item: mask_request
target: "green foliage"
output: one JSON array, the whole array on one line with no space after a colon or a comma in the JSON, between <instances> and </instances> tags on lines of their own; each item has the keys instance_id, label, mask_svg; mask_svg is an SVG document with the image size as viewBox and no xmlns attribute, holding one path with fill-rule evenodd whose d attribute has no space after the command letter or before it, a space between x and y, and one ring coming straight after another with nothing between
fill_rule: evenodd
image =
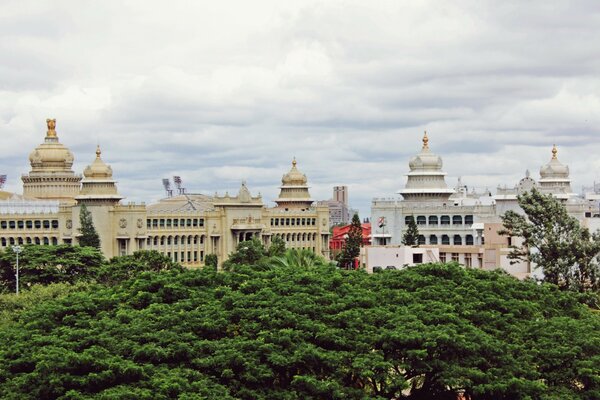
<instances>
[{"instance_id":1,"label":"green foliage","mask_svg":"<svg viewBox=\"0 0 600 400\"><path fill-rule=\"evenodd\" d=\"M154 250L148 251L143 251L137 251L132 255L113 257L107 265L105 265L99 270L97 279L100 283L113 284L129 279L147 271L152 272L157 272L173 270L183 272L183 267L179 264L173 261L168 257Z\"/></svg>"},{"instance_id":2,"label":"green foliage","mask_svg":"<svg viewBox=\"0 0 600 400\"><path fill-rule=\"evenodd\" d=\"M216 254L207 254L205 258L205 268L212 270L217 271L218 265L218 258Z\"/></svg>"},{"instance_id":3,"label":"green foliage","mask_svg":"<svg viewBox=\"0 0 600 400\"><path fill-rule=\"evenodd\" d=\"M419 233L417 225L415 221L414 217L409 217L408 220L407 228L404 234L401 242L404 246L419 247Z\"/></svg>"},{"instance_id":4,"label":"green foliage","mask_svg":"<svg viewBox=\"0 0 600 400\"><path fill-rule=\"evenodd\" d=\"M25 245L19 257L20 273L20 286L25 287L35 284L47 284L64 282L69 283L93 280L104 262L103 254L96 248L64 245L52 246ZM0 254L0 291L13 291L15 286L15 270L16 256L10 248Z\"/></svg>"},{"instance_id":5,"label":"green foliage","mask_svg":"<svg viewBox=\"0 0 600 400\"><path fill-rule=\"evenodd\" d=\"M532 262L543 271L545 281L555 284L564 289L569 289L581 291L600 291L600 268L597 257L600 252L600 233L591 234L587 228L581 227L576 218L569 216L564 205L550 195L543 195L534 188L530 192L526 192L518 196L519 204L525 212L525 216L512 211L507 211L502 217L504 228L499 234L519 237L523 239L522 246L511 246L510 259L516 261Z\"/></svg>"},{"instance_id":6,"label":"green foliage","mask_svg":"<svg viewBox=\"0 0 600 400\"><path fill-rule=\"evenodd\" d=\"M283 256L286 252L286 245L284 240L279 236L274 236L271 241L271 243L268 250L268 256L271 257L278 257Z\"/></svg>"},{"instance_id":7,"label":"green foliage","mask_svg":"<svg viewBox=\"0 0 600 400\"><path fill-rule=\"evenodd\" d=\"M241 242L236 246L236 251L230 254L228 259L224 264L224 270L231 270L235 265L259 265L264 266L264 263L267 261L268 253L260 239L256 238L252 238L251 240Z\"/></svg>"},{"instance_id":8,"label":"green foliage","mask_svg":"<svg viewBox=\"0 0 600 400\"><path fill-rule=\"evenodd\" d=\"M98 234L94 226L91 214L84 203L80 207L80 226L79 231L81 234L78 239L79 245L82 246L100 248L100 239Z\"/></svg>"},{"instance_id":9,"label":"green foliage","mask_svg":"<svg viewBox=\"0 0 600 400\"><path fill-rule=\"evenodd\" d=\"M465 269L455 264L424 265L370 275L362 271L344 271L328 266L305 268L284 265L264 270L238 265L234 272L217 274L207 270L146 272L115 286L101 286L55 298L49 297L20 311L13 323L0 325L0 398L13 399L290 399L454 399L461 390L472 400L511 399L595 399L600 398L600 316L579 301L584 295L529 281L521 282L504 273Z\"/></svg>"},{"instance_id":10,"label":"green foliage","mask_svg":"<svg viewBox=\"0 0 600 400\"><path fill-rule=\"evenodd\" d=\"M289 249L281 256L271 258L270 264L276 267L283 267L290 268L288 267L303 268L312 268L318 266L325 266L329 264L324 258L317 255L312 251L307 249L297 249Z\"/></svg>"},{"instance_id":11,"label":"green foliage","mask_svg":"<svg viewBox=\"0 0 600 400\"><path fill-rule=\"evenodd\" d=\"M351 223L350 228L348 232L348 236L345 241L342 252L338 259L339 264L342 268L349 269L354 268L354 261L360 254L360 249L362 246L362 226L358 214L354 214Z\"/></svg>"}]
</instances>

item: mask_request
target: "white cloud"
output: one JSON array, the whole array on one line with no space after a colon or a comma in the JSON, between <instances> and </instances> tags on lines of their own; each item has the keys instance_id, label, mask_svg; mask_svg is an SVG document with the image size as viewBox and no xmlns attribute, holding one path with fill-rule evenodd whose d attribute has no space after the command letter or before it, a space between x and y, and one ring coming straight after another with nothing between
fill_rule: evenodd
<instances>
[{"instance_id":1,"label":"white cloud","mask_svg":"<svg viewBox=\"0 0 600 400\"><path fill-rule=\"evenodd\" d=\"M509 1L494 4L467 0L449 3L429 1L337 1L171 2L137 1L90 3L67 0L59 1L9 1L0 3L0 126L2 171L9 174L9 189L20 191L19 175L28 171L27 154L43 139L46 117L57 117L60 139L74 151L78 171L91 161L96 143L102 144L104 158L112 164L122 192L131 200L150 200L162 196L160 178L180 174L189 188L207 193L238 189L240 179L246 179L253 193L261 191L266 200L272 200L293 155L308 176L314 198L329 198L333 184L349 184L351 202L367 215L372 196L392 196L404 183L410 157L420 149L420 138L425 128L430 132L432 150L443 156L450 186L462 175L465 183L483 188L513 183L529 168L535 177L540 165L548 161L552 143L558 143L560 160L570 165L575 189L600 178L595 155L600 151L600 80L596 77L600 66L595 44L600 42L600 12L595 1L528 3Z\"/></svg>"}]
</instances>

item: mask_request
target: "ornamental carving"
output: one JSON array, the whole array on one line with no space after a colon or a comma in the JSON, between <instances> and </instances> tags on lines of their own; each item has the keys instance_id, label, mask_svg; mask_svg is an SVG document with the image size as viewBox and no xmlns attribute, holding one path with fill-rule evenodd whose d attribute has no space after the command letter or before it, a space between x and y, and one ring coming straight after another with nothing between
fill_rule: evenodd
<instances>
[{"instance_id":1,"label":"ornamental carving","mask_svg":"<svg viewBox=\"0 0 600 400\"><path fill-rule=\"evenodd\" d=\"M72 229L72 221L73 220L69 219L67 220L66 221L66 228L68 229Z\"/></svg>"},{"instance_id":2,"label":"ornamental carving","mask_svg":"<svg viewBox=\"0 0 600 400\"><path fill-rule=\"evenodd\" d=\"M138 218L137 221L137 227L141 229L143 226L143 220L140 218Z\"/></svg>"},{"instance_id":3,"label":"ornamental carving","mask_svg":"<svg viewBox=\"0 0 600 400\"><path fill-rule=\"evenodd\" d=\"M121 218L119 222L119 227L122 228L126 228L127 226L127 220L125 218Z\"/></svg>"}]
</instances>

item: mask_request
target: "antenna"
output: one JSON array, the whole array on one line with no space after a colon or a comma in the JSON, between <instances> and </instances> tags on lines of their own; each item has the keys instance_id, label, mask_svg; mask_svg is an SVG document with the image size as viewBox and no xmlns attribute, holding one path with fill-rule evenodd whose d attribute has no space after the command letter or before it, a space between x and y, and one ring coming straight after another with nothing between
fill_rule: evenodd
<instances>
[{"instance_id":1,"label":"antenna","mask_svg":"<svg viewBox=\"0 0 600 400\"><path fill-rule=\"evenodd\" d=\"M167 196L168 197L172 197L173 193L173 191L171 188L171 184L169 179L167 178L163 178L165 179L162 179L163 186L166 192Z\"/></svg>"},{"instance_id":2,"label":"antenna","mask_svg":"<svg viewBox=\"0 0 600 400\"><path fill-rule=\"evenodd\" d=\"M4 185L5 184L7 179L7 175L3 174L5 175L0 175L0 189L2 189Z\"/></svg>"},{"instance_id":3,"label":"antenna","mask_svg":"<svg viewBox=\"0 0 600 400\"><path fill-rule=\"evenodd\" d=\"M175 176L174 175L173 180L178 191L178 194L185 194L185 189L183 186L182 180L180 176Z\"/></svg>"}]
</instances>

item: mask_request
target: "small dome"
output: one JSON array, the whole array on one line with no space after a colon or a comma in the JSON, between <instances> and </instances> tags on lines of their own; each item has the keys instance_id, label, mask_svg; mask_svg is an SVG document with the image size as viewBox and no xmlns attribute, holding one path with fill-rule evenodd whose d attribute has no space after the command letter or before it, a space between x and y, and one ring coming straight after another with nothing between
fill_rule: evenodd
<instances>
[{"instance_id":1,"label":"small dome","mask_svg":"<svg viewBox=\"0 0 600 400\"><path fill-rule=\"evenodd\" d=\"M112 171L111 167L106 164L101 158L101 151L98 145L96 152L96 158L90 165L85 168L84 172L84 176L89 179L108 179L112 178Z\"/></svg>"},{"instance_id":2,"label":"small dome","mask_svg":"<svg viewBox=\"0 0 600 400\"><path fill-rule=\"evenodd\" d=\"M442 170L443 164L441 157L431 152L428 145L428 137L426 131L423 138L423 145L421 153L411 158L409 162L409 166L411 171L420 170Z\"/></svg>"},{"instance_id":3,"label":"small dome","mask_svg":"<svg viewBox=\"0 0 600 400\"><path fill-rule=\"evenodd\" d=\"M542 179L553 178L569 178L569 168L565 165L560 162L557 157L557 149L555 145L552 150L552 157L549 163L543 165L540 169L540 175Z\"/></svg>"},{"instance_id":4,"label":"small dome","mask_svg":"<svg viewBox=\"0 0 600 400\"><path fill-rule=\"evenodd\" d=\"M297 163L295 157L292 162L292 168L288 173L283 176L282 181L282 186L307 186L307 179L306 175L302 174L296 167Z\"/></svg>"},{"instance_id":5,"label":"small dome","mask_svg":"<svg viewBox=\"0 0 600 400\"><path fill-rule=\"evenodd\" d=\"M32 168L37 169L41 168L48 169L54 169L69 170L72 166L74 159L73 155L68 148L59 142L55 129L56 123L56 119L47 119L47 132L44 143L40 145L30 154L29 158Z\"/></svg>"}]
</instances>

